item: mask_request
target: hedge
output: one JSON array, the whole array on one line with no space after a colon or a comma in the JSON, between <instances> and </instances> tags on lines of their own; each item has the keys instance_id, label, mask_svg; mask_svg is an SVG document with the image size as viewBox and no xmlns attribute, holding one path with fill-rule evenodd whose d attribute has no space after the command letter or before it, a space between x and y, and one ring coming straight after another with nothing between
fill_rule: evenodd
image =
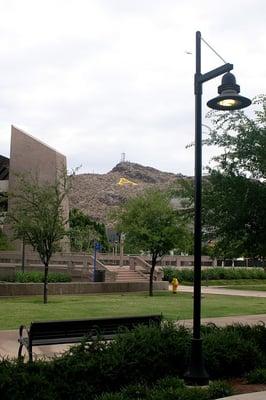
<instances>
[{"instance_id":1,"label":"hedge","mask_svg":"<svg viewBox=\"0 0 266 400\"><path fill-rule=\"evenodd\" d=\"M266 279L266 273L263 269L257 268L232 268L212 267L214 268L202 269L201 274L201 280L228 280L235 279L233 280L242 279ZM185 268L179 269L175 269L171 267L164 267L163 270L164 277L162 278L166 281L171 282L173 278L177 278L179 282L193 282L194 278L194 273L193 269Z\"/></svg>"},{"instance_id":2,"label":"hedge","mask_svg":"<svg viewBox=\"0 0 266 400\"><path fill-rule=\"evenodd\" d=\"M191 344L191 330L183 326L165 322L161 328L155 327L138 327L133 331L118 335L113 342L108 343L102 342L98 339L90 343L84 342L80 345L72 348L62 356L48 360L40 360L33 363L24 364L17 360L0 360L0 400L18 400L22 399L47 400L83 400L87 399L116 400L129 398L130 387L139 387L140 398L145 399L146 387L149 394L148 400L167 399L205 400L208 394L194 390L188 394L181 387L179 398L173 385L179 385L177 381L168 386L160 380L164 378L169 381L170 377L182 377L188 366ZM261 324L252 327L245 325L234 325L223 328L219 328L214 325L202 326L203 345L205 365L211 379L218 379L244 376L255 369L263 369L266 365L266 326ZM127 394L122 392L127 388Z\"/></svg>"},{"instance_id":3,"label":"hedge","mask_svg":"<svg viewBox=\"0 0 266 400\"><path fill-rule=\"evenodd\" d=\"M30 272L16 272L15 277L13 278L5 278L5 281L9 282L28 283L43 283L44 279L44 272L34 271ZM49 283L70 282L71 280L71 275L67 273L63 272L49 272L48 275L48 281Z\"/></svg>"}]
</instances>

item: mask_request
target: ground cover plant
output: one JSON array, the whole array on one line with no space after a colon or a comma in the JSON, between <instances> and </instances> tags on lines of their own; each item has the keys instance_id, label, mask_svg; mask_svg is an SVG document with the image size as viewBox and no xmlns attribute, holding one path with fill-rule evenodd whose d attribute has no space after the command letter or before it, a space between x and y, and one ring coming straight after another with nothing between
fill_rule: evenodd
<instances>
[{"instance_id":1,"label":"ground cover plant","mask_svg":"<svg viewBox=\"0 0 266 400\"><path fill-rule=\"evenodd\" d=\"M235 281L240 280L264 280L265 284L266 276L266 272L261 268L233 268L213 267L215 268L202 269L201 273L201 277L202 281L207 281L222 280L226 281L233 280ZM194 273L193 269L185 268L180 269L176 269L171 267L163 267L164 280L171 282L173 278L177 278L180 283L187 282L192 283L194 279Z\"/></svg>"},{"instance_id":2,"label":"ground cover plant","mask_svg":"<svg viewBox=\"0 0 266 400\"><path fill-rule=\"evenodd\" d=\"M193 388L191 387L187 387L182 379L175 377L168 377L158 380L154 385L150 386L144 384L131 385L124 387L121 391L112 393L105 393L96 398L99 400L170 400L208 400L220 398L232 395L233 391L232 387L226 381L214 381L210 383L209 387L202 388L198 387Z\"/></svg>"},{"instance_id":3,"label":"ground cover plant","mask_svg":"<svg viewBox=\"0 0 266 400\"><path fill-rule=\"evenodd\" d=\"M252 384L252 383L257 384L257 383L262 384L266 384L266 368L258 368L250 372L247 376L247 381Z\"/></svg>"},{"instance_id":4,"label":"ground cover plant","mask_svg":"<svg viewBox=\"0 0 266 400\"><path fill-rule=\"evenodd\" d=\"M42 360L25 364L20 361L2 360L0 364L0 400L18 400L26 398L40 400L73 400L83 400L87 399L98 400L127 400L131 399L156 400L172 399L185 400L208 400L232 394L229 386L221 382L221 379L245 376L255 369L266 367L266 326L261 324L252 327L245 325L235 325L224 328L217 328L214 324L203 328L203 337L205 365L210 375L211 380L219 380L211 385L207 391L196 387L189 391L180 380L187 369L191 345L191 330L181 325L175 326L171 323L167 322L160 327L138 327L133 331L118 335L112 343L101 342L99 338L92 342L84 342L80 345L72 348L62 356L49 360Z\"/></svg>"},{"instance_id":5,"label":"ground cover plant","mask_svg":"<svg viewBox=\"0 0 266 400\"><path fill-rule=\"evenodd\" d=\"M21 324L28 325L33 321L40 320L54 320L116 316L158 314L162 313L165 318L173 321L193 318L192 317L193 298L191 293L178 292L175 296L172 292L167 291L155 292L153 298L144 293L96 294L91 295L67 296L49 296L49 303L43 306L41 296L28 296L20 297L0 298L0 329L17 329ZM215 295L207 294L202 300L202 317L218 317L234 315L240 315L261 314L266 313L266 298L246 297Z\"/></svg>"},{"instance_id":6,"label":"ground cover plant","mask_svg":"<svg viewBox=\"0 0 266 400\"><path fill-rule=\"evenodd\" d=\"M29 283L43 283L44 281L44 276L43 272L33 271L31 272L16 272L15 276L13 277L5 278L4 281L8 282ZM49 272L48 274L48 278L47 279L48 283L67 282L71 282L71 278L70 274L66 273Z\"/></svg>"}]
</instances>

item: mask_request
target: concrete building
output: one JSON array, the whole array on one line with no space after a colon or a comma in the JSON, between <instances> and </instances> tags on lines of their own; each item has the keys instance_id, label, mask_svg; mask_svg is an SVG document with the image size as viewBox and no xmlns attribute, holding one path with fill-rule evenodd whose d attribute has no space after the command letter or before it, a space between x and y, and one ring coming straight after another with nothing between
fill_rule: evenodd
<instances>
[{"instance_id":1,"label":"concrete building","mask_svg":"<svg viewBox=\"0 0 266 400\"><path fill-rule=\"evenodd\" d=\"M32 136L17 128L12 125L11 132L10 159L0 155L0 195L10 192L11 193L16 193L17 189L17 184L18 174L23 174L37 178L39 183L53 184L63 171L66 170L66 157L62 154L36 139ZM12 199L8 199L2 206L2 211L12 211ZM66 198L63 206L66 219L68 219L69 208L68 199ZM4 231L9 234L8 226L4 226ZM64 242L64 250L67 250L67 243ZM19 246L16 243L16 248Z\"/></svg>"}]
</instances>

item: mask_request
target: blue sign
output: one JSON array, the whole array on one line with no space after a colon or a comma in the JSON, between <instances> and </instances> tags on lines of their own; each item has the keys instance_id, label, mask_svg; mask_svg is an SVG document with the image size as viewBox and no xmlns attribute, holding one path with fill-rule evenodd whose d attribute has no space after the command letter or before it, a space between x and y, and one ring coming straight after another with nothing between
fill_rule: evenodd
<instances>
[{"instance_id":1,"label":"blue sign","mask_svg":"<svg viewBox=\"0 0 266 400\"><path fill-rule=\"evenodd\" d=\"M98 242L96 242L95 245L95 250L97 251L101 251L102 247L100 243Z\"/></svg>"}]
</instances>

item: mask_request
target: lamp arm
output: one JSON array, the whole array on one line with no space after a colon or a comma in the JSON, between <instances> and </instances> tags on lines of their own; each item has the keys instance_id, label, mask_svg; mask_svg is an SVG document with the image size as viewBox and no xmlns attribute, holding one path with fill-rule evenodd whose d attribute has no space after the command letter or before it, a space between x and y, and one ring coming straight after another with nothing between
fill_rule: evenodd
<instances>
[{"instance_id":1,"label":"lamp arm","mask_svg":"<svg viewBox=\"0 0 266 400\"><path fill-rule=\"evenodd\" d=\"M202 74L199 76L198 77L200 83L203 83L209 80L213 79L230 71L233 69L233 64L227 63L210 71L204 74Z\"/></svg>"}]
</instances>

